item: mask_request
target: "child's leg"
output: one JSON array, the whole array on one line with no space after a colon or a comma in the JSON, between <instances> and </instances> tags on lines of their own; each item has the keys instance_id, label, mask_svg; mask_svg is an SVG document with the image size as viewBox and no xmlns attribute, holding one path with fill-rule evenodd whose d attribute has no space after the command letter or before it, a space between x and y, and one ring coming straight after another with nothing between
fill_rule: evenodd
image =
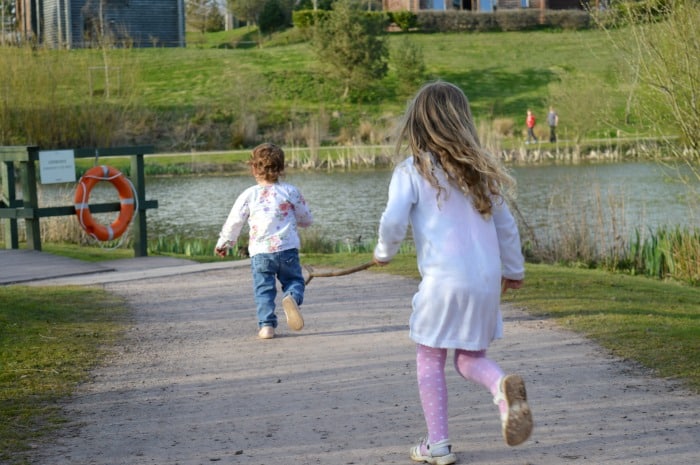
<instances>
[{"instance_id":1,"label":"child's leg","mask_svg":"<svg viewBox=\"0 0 700 465\"><path fill-rule=\"evenodd\" d=\"M454 363L456 369L461 376L467 380L475 382L487 388L495 398L498 393L499 389L499 383L504 373L497 363L486 357L486 351L469 351L458 349L455 352ZM503 412L508 409L505 402L499 402L499 410Z\"/></svg>"},{"instance_id":2,"label":"child's leg","mask_svg":"<svg viewBox=\"0 0 700 465\"><path fill-rule=\"evenodd\" d=\"M464 378L478 383L488 388L492 394L501 414L502 432L506 443L511 446L520 444L529 438L533 427L532 415L527 400L527 396L522 378L517 375L505 376L500 367L493 361L487 358L485 351L473 351L455 350L455 366L457 370Z\"/></svg>"},{"instance_id":3,"label":"child's leg","mask_svg":"<svg viewBox=\"0 0 700 465\"><path fill-rule=\"evenodd\" d=\"M258 327L268 326L277 327L277 318L275 314L276 281L275 277L276 273L276 266L274 260L272 260L265 254L256 254L251 259L251 267L253 279L254 297L257 309Z\"/></svg>"},{"instance_id":4,"label":"child's leg","mask_svg":"<svg viewBox=\"0 0 700 465\"><path fill-rule=\"evenodd\" d=\"M445 365L447 349L433 348L419 344L417 344L417 375L420 398L428 431L428 442L432 444L448 438L448 414L447 410L448 402L445 375Z\"/></svg>"},{"instance_id":5,"label":"child's leg","mask_svg":"<svg viewBox=\"0 0 700 465\"><path fill-rule=\"evenodd\" d=\"M291 249L280 252L278 257L279 263L279 271L278 278L282 286L283 295L291 295L299 306L303 303L305 287L304 279L297 249Z\"/></svg>"}]
</instances>

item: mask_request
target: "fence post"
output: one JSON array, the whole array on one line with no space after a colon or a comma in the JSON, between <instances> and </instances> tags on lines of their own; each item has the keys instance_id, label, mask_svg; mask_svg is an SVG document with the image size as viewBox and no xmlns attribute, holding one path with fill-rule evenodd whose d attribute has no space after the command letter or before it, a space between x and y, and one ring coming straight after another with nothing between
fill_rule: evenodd
<instances>
[{"instance_id":1,"label":"fence post","mask_svg":"<svg viewBox=\"0 0 700 465\"><path fill-rule=\"evenodd\" d=\"M16 191L15 187L16 183L14 168L14 163L11 161L7 161L0 164L2 188L2 200L8 208L15 208L17 205ZM2 220L4 229L5 245L5 249L19 249L19 244L18 227L16 218Z\"/></svg>"},{"instance_id":2,"label":"fence post","mask_svg":"<svg viewBox=\"0 0 700 465\"><path fill-rule=\"evenodd\" d=\"M23 207L25 211L30 213L28 217L25 217L25 224L27 244L27 248L31 250L41 251L40 219L36 214L38 207L37 184L35 158L37 155L37 151L30 152L28 161L19 161L21 179L23 194Z\"/></svg>"},{"instance_id":3,"label":"fence post","mask_svg":"<svg viewBox=\"0 0 700 465\"><path fill-rule=\"evenodd\" d=\"M135 217L132 224L134 237L134 241L133 245L135 256L142 257L147 256L147 251L148 247L147 240L147 232L145 191L144 154L136 154L131 157L131 165L132 183L136 192L138 208L135 212Z\"/></svg>"}]
</instances>

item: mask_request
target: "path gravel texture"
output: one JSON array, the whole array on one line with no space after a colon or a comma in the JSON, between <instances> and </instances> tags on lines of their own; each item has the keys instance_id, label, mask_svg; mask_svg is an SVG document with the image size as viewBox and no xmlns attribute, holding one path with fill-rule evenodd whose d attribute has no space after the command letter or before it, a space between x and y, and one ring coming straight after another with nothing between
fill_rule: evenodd
<instances>
[{"instance_id":1,"label":"path gravel texture","mask_svg":"<svg viewBox=\"0 0 700 465\"><path fill-rule=\"evenodd\" d=\"M408 449L425 433L415 378L415 349L407 334L410 302L418 281L374 272L361 272L341 277L315 279L309 284L302 310L307 325L300 333L287 330L281 310L278 338L258 341L250 269L242 264L193 273L100 284L110 291L125 297L133 310L133 325L106 361L64 406L70 421L50 442L36 445L32 462L40 465L243 464L276 465L307 464L342 465L365 464L410 464ZM511 449L502 441L497 409L486 390L462 380L449 365L450 436L460 464L489 465L633 464L640 465L697 465L700 461L700 400L673 381L656 378L627 362L612 357L598 346L545 320L532 317L512 306L505 306L505 337L493 344L489 353L508 372L517 372L525 378L535 421L533 436L525 444Z\"/></svg>"}]
</instances>

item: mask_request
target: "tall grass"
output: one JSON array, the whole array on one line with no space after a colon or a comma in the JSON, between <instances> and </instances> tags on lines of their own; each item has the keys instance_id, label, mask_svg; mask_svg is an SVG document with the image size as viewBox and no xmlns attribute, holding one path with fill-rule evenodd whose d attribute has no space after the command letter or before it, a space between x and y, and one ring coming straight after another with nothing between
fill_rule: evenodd
<instances>
[{"instance_id":1,"label":"tall grass","mask_svg":"<svg viewBox=\"0 0 700 465\"><path fill-rule=\"evenodd\" d=\"M601 269L662 279L671 279L700 286L700 228L683 228L679 226L665 226L643 232L636 228L632 229L627 223L624 200L625 196L615 191L604 192L593 181L590 195L577 197L573 193L565 195L553 191L550 196L551 214L537 227L533 227L520 213L514 201L512 209L519 222L524 252L529 261Z\"/></svg>"},{"instance_id":2,"label":"tall grass","mask_svg":"<svg viewBox=\"0 0 700 465\"><path fill-rule=\"evenodd\" d=\"M627 260L629 271L639 274L662 279L671 278L700 286L700 229L695 229L676 227L669 227L650 231L646 237L637 229L630 244Z\"/></svg>"},{"instance_id":3,"label":"tall grass","mask_svg":"<svg viewBox=\"0 0 700 465\"><path fill-rule=\"evenodd\" d=\"M137 76L137 67L128 51L113 51L108 55L92 50L75 53L71 51L24 47L0 47L0 145L36 145L46 148L105 147L130 138L128 132L139 122L141 117L133 103L133 93Z\"/></svg>"}]
</instances>

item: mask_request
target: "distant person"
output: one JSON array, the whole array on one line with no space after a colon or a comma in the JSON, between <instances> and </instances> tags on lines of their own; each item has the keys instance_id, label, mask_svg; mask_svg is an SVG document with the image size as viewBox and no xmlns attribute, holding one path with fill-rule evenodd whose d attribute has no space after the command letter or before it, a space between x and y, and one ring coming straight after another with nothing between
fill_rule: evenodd
<instances>
[{"instance_id":1,"label":"distant person","mask_svg":"<svg viewBox=\"0 0 700 465\"><path fill-rule=\"evenodd\" d=\"M519 445L530 437L533 424L523 379L515 374L506 375L496 362L487 357L486 351L493 340L502 337L503 323L500 308L500 293L523 286L524 262L517 225L504 199L504 189L515 184L498 160L481 147L467 98L458 86L442 81L436 81L421 88L407 109L401 129L397 151L405 140L412 155L395 168L391 179L386 207L381 217L374 255L375 265L388 264L398 251L410 224L416 249L418 268L422 278L417 292L413 297L408 336L416 343L416 363L419 393L428 435L410 450L411 460L446 465L456 462L448 433L448 411L445 366L448 350L454 349L454 366L461 376L488 389L499 409L505 442L511 446Z\"/></svg>"},{"instance_id":2,"label":"distant person","mask_svg":"<svg viewBox=\"0 0 700 465\"><path fill-rule=\"evenodd\" d=\"M304 323L299 307L303 302L305 287L299 256L300 241L297 228L310 226L313 221L312 215L300 191L294 186L279 180L284 173L285 159L283 150L274 144L264 143L253 150L249 165L257 184L246 189L236 200L223 226L214 252L221 257L225 257L229 248L235 243L245 223L249 226L249 249L259 332L258 337L262 339L274 338L277 319L275 312L276 279L280 281L283 294L282 305L289 327L294 330L302 330Z\"/></svg>"},{"instance_id":3,"label":"distant person","mask_svg":"<svg viewBox=\"0 0 700 465\"><path fill-rule=\"evenodd\" d=\"M530 109L528 109L526 118L527 134L527 139L526 144L530 144L531 138L537 144L538 140L534 133L534 128L536 124L536 119L534 115Z\"/></svg>"},{"instance_id":4,"label":"distant person","mask_svg":"<svg viewBox=\"0 0 700 465\"><path fill-rule=\"evenodd\" d=\"M550 142L552 143L556 142L557 138L556 133L556 129L558 125L558 115L552 106L550 106L549 111L547 116L547 120L550 130Z\"/></svg>"}]
</instances>

